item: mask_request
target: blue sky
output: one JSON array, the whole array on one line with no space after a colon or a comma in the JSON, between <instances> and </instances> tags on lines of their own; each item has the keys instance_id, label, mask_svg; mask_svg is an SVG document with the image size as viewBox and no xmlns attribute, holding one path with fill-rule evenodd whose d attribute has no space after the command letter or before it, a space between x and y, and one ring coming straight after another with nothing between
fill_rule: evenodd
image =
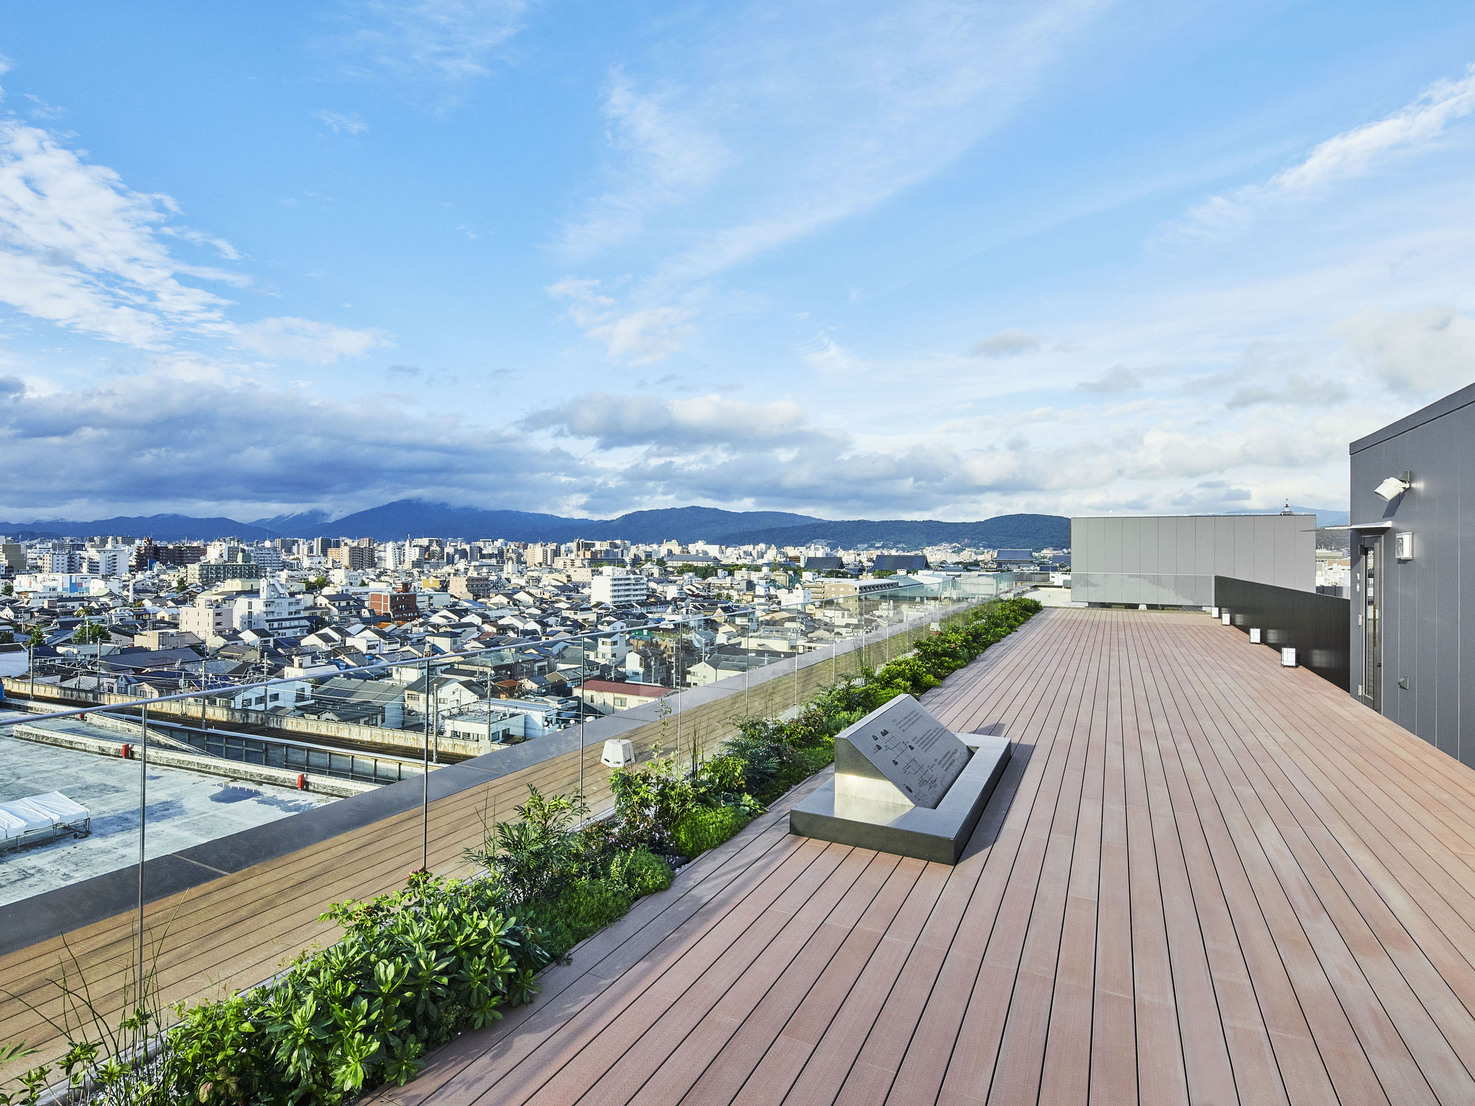
<instances>
[{"instance_id":1,"label":"blue sky","mask_svg":"<svg viewBox=\"0 0 1475 1106\"><path fill-rule=\"evenodd\" d=\"M230 5L0 2L0 519L179 511L251 518L314 507L344 512L411 495L455 503L597 516L690 503L850 516L977 518L1008 512L1194 511L1345 504L1347 442L1475 378L1475 9L1468 4L1050 0L1015 3L609 3L519 0Z\"/></svg>"}]
</instances>

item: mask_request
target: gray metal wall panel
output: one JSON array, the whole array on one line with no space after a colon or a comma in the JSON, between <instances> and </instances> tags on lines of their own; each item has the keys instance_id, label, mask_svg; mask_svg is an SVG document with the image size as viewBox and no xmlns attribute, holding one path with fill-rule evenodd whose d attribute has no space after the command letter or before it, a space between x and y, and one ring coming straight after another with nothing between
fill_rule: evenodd
<instances>
[{"instance_id":1,"label":"gray metal wall panel","mask_svg":"<svg viewBox=\"0 0 1475 1106\"><path fill-rule=\"evenodd\" d=\"M1370 435L1368 445L1352 453L1350 498L1353 522L1393 521L1393 528L1384 542L1383 714L1432 744L1475 767L1475 736L1465 732L1475 701L1475 624L1475 612L1465 620L1465 596L1475 590L1475 581L1466 581L1463 552L1475 538L1475 520L1466 509L1463 491L1475 481L1475 455L1466 444L1475 439L1475 408L1464 406L1451 410L1441 403L1430 406L1435 416L1425 420L1400 420L1398 433ZM1414 474L1414 488L1389 505L1371 491L1383 479L1406 470ZM1353 645L1352 686L1366 681L1360 650L1362 629L1355 622L1363 596L1354 590L1351 626ZM1413 560L1399 563L1394 557L1395 535L1402 530L1413 534ZM1400 676L1410 680L1410 689L1396 687Z\"/></svg>"},{"instance_id":2,"label":"gray metal wall panel","mask_svg":"<svg viewBox=\"0 0 1475 1106\"><path fill-rule=\"evenodd\" d=\"M1256 518L1253 535L1253 545L1248 557L1253 575L1246 577L1256 582L1270 584L1276 583L1276 529L1273 518Z\"/></svg>"},{"instance_id":3,"label":"gray metal wall panel","mask_svg":"<svg viewBox=\"0 0 1475 1106\"><path fill-rule=\"evenodd\" d=\"M1195 546L1195 575L1213 577L1217 564L1217 557L1215 540L1217 531L1214 518L1210 516L1193 516L1193 527Z\"/></svg>"},{"instance_id":4,"label":"gray metal wall panel","mask_svg":"<svg viewBox=\"0 0 1475 1106\"><path fill-rule=\"evenodd\" d=\"M1213 575L1222 575L1314 591L1314 522L1305 516L1213 516L1107 517L1072 519L1073 566L1072 598L1078 602L1202 606L1213 605Z\"/></svg>"},{"instance_id":5,"label":"gray metal wall panel","mask_svg":"<svg viewBox=\"0 0 1475 1106\"><path fill-rule=\"evenodd\" d=\"M1187 574L1200 573L1197 562L1198 556L1196 537L1199 519L1189 517L1173 529L1177 544L1175 554L1175 571Z\"/></svg>"},{"instance_id":6,"label":"gray metal wall panel","mask_svg":"<svg viewBox=\"0 0 1475 1106\"><path fill-rule=\"evenodd\" d=\"M1236 567L1237 563L1235 540L1237 530L1234 518L1223 516L1214 518L1214 533L1213 537L1214 551L1213 574L1237 577Z\"/></svg>"}]
</instances>

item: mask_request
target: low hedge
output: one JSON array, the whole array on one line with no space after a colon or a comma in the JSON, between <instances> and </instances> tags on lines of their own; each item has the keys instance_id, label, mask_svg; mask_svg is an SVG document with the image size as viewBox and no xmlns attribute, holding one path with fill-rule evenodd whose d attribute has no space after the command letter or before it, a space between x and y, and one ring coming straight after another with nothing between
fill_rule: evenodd
<instances>
[{"instance_id":1,"label":"low hedge","mask_svg":"<svg viewBox=\"0 0 1475 1106\"><path fill-rule=\"evenodd\" d=\"M407 1083L421 1067L423 1053L445 1044L463 1029L484 1027L501 1017L501 1007L523 1004L536 991L535 975L549 959L528 926L503 912L500 891L488 880L448 880L418 873L404 890L366 902L335 905L325 916L344 926L344 936L322 952L301 955L281 978L247 993L188 1009L168 1037L170 1062L162 1101L208 1103L339 1103L370 1086Z\"/></svg>"}]
</instances>

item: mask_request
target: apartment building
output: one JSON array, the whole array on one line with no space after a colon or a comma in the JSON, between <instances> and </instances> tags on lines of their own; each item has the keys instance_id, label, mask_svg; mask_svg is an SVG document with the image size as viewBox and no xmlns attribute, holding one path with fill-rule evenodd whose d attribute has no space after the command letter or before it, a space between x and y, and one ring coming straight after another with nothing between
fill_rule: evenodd
<instances>
[{"instance_id":1,"label":"apartment building","mask_svg":"<svg viewBox=\"0 0 1475 1106\"><path fill-rule=\"evenodd\" d=\"M593 572L590 579L590 589L591 601L615 607L637 604L645 601L648 590L647 581L644 576L626 573L607 568Z\"/></svg>"}]
</instances>

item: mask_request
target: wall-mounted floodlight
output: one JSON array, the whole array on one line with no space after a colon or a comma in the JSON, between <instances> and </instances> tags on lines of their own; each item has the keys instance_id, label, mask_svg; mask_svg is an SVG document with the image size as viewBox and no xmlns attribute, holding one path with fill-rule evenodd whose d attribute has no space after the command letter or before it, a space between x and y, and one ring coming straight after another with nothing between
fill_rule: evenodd
<instances>
[{"instance_id":1,"label":"wall-mounted floodlight","mask_svg":"<svg viewBox=\"0 0 1475 1106\"><path fill-rule=\"evenodd\" d=\"M1405 471L1400 477L1391 476L1383 480L1374 490L1377 495L1387 501L1391 501L1406 492L1411 486L1412 474Z\"/></svg>"}]
</instances>

